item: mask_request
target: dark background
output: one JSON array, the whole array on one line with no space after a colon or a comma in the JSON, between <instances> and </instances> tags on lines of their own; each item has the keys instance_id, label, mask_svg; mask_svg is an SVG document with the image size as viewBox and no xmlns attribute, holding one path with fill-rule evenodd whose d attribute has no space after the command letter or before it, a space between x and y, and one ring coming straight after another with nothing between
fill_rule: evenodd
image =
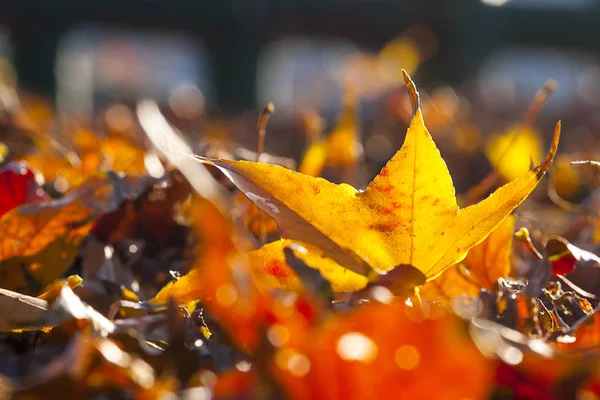
<instances>
[{"instance_id":1,"label":"dark background","mask_svg":"<svg viewBox=\"0 0 600 400\"><path fill-rule=\"evenodd\" d=\"M492 7L475 0L454 1L344 0L259 0L255 1L195 0L114 0L92 1L70 0L5 0L0 2L0 23L5 26L12 46L12 57L22 88L52 96L56 88L54 65L57 48L64 34L76 27L88 24L119 28L146 29L180 33L202 42L210 55L215 87L215 105L225 112L235 112L256 107L255 87L256 65L259 52L269 42L289 34L322 35L348 39L366 49L377 49L412 24L426 24L437 34L439 50L419 69L420 79L431 84L441 83L455 85L472 76L484 60L498 49L509 45L571 48L595 51L600 46L600 7L597 1L512 1L500 7Z\"/></svg>"}]
</instances>

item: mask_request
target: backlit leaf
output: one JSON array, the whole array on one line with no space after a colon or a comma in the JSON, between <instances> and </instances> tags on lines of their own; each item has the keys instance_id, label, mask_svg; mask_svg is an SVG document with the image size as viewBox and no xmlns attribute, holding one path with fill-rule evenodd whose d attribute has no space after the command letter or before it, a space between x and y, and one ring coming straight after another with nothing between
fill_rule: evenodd
<instances>
[{"instance_id":1,"label":"backlit leaf","mask_svg":"<svg viewBox=\"0 0 600 400\"><path fill-rule=\"evenodd\" d=\"M255 281L264 288L277 288L297 291L301 288L301 284L293 270L286 262L284 248L290 245L293 241L283 239L268 244L257 250L248 253L249 262ZM321 273L330 283L334 292L350 292L359 290L364 288L368 282L366 278L344 268L331 259L322 257L320 250L310 245L298 243L298 247L294 249L294 255L304 261L308 266L318 269Z\"/></svg>"},{"instance_id":2,"label":"backlit leaf","mask_svg":"<svg viewBox=\"0 0 600 400\"><path fill-rule=\"evenodd\" d=\"M407 75L406 84L410 91L415 113L403 146L381 171L364 192L346 184L336 185L323 179L311 177L273 165L254 162L219 160L197 157L200 161L216 165L253 201L276 220L284 237L315 245L341 265L365 276L369 275L369 266L380 272L388 271L399 265L410 265L422 272L428 280L435 278L451 265L462 260L470 248L484 240L532 191L550 166L555 155L560 133L560 123L556 128L551 150L540 165L502 187L480 203L461 209L457 207L455 192L449 172L423 122L416 90Z\"/></svg>"},{"instance_id":3,"label":"backlit leaf","mask_svg":"<svg viewBox=\"0 0 600 400\"><path fill-rule=\"evenodd\" d=\"M370 304L350 313L332 317L323 324L305 332L294 332L292 336L304 336L306 340L295 347L290 345L278 348L274 358L273 367L286 390L297 399L335 399L396 398L443 399L484 398L488 390L488 380L493 372L491 362L485 359L472 343L456 317L446 316L435 319L416 317L415 310L406 306L400 301L390 304Z\"/></svg>"},{"instance_id":4,"label":"backlit leaf","mask_svg":"<svg viewBox=\"0 0 600 400\"><path fill-rule=\"evenodd\" d=\"M509 216L482 242L470 249L465 259L459 263L452 266L438 278L429 282L420 289L420 294L424 299L438 301L448 304L451 299L465 293L472 297L476 297L482 289L493 290L499 278L507 277L512 269L510 257L513 239L515 221L514 217Z\"/></svg>"}]
</instances>

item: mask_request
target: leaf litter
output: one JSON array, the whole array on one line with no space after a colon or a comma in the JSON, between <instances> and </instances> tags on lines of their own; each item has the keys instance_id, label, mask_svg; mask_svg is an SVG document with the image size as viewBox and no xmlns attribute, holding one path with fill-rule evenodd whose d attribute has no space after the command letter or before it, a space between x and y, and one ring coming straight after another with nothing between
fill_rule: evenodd
<instances>
[{"instance_id":1,"label":"leaf litter","mask_svg":"<svg viewBox=\"0 0 600 400\"><path fill-rule=\"evenodd\" d=\"M573 206L566 211L533 192L550 169L557 151L561 125L557 123L549 151L537 166L523 167L522 157L542 148L541 137L532 124L549 89L538 96L519 131L512 128L490 145L493 172L459 197L445 159L448 142L438 138L456 112L449 110L433 123L434 138L427 130L418 90L407 73L403 73L412 112L401 149L377 173L364 148L358 91L347 86L340 116L328 136L315 109L303 112L309 140L297 173L288 158L270 154L266 123L274 108L268 105L259 120L257 152L226 141L218 153L205 143L195 143L151 101L140 102L136 109L137 123L131 131L97 139L94 132L80 127L58 139L20 114L12 120L16 128L28 131L34 145L9 145L0 177L0 398L56 398L67 392L73 398L320 398L399 398L445 399L484 398L600 398L600 317L600 260L595 235L598 217L593 208ZM544 202L567 217L577 214L571 223L549 229L540 205ZM435 110L449 103L439 96L427 101L425 117L435 119ZM360 176L368 169L376 176L369 184ZM576 163L597 164L593 159Z\"/></svg>"}]
</instances>

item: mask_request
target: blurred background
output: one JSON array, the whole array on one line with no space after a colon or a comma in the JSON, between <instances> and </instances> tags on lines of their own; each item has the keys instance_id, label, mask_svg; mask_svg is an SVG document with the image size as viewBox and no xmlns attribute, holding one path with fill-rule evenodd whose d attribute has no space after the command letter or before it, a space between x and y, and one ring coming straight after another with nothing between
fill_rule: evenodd
<instances>
[{"instance_id":1,"label":"blurred background","mask_svg":"<svg viewBox=\"0 0 600 400\"><path fill-rule=\"evenodd\" d=\"M132 123L135 103L147 97L158 102L173 123L189 135L223 137L252 149L256 148L256 116L269 100L276 104L265 150L300 161L307 144L308 115L319 115L319 130L330 132L339 121L345 98L356 96L360 144L372 175L399 147L410 115L400 69L405 69L413 76L423 95L425 119L452 171L459 191L463 192L485 176L508 145L522 149L505 172L499 160L497 169L507 180L543 157L557 119L564 120L563 152L583 152L588 158L597 146L600 121L600 58L598 53L600 1L594 0L375 0L218 0L105 0L101 2L66 0L5 0L0 2L2 80L22 93L38 95L61 118L95 121L121 131ZM535 125L524 120L535 94L550 78L559 85L537 117ZM568 171L561 194L575 200L582 197L585 184L592 178ZM533 131L519 135L520 145L510 138L511 130L531 127ZM573 180L579 180L576 188L565 188Z\"/></svg>"}]
</instances>

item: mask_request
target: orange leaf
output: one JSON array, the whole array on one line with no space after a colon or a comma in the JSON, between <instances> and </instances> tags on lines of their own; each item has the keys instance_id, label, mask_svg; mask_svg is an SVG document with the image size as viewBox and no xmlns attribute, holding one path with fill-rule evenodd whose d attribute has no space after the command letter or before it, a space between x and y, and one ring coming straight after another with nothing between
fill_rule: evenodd
<instances>
[{"instance_id":1,"label":"orange leaf","mask_svg":"<svg viewBox=\"0 0 600 400\"><path fill-rule=\"evenodd\" d=\"M194 198L191 207L191 220L193 226L201 238L198 248L199 255L190 272L175 282L164 287L150 302L154 304L166 303L171 297L180 305L196 300L202 300L203 305L211 315L215 317L241 348L246 351L253 351L258 346L263 332L270 324L280 322L293 326L288 330L303 329L316 318L318 311L315 304L301 296L295 294L289 298L272 298L268 292L260 292L251 277L244 255L239 253L235 247L232 237L234 233L231 221L226 217L211 203L199 198Z\"/></svg>"},{"instance_id":2,"label":"orange leaf","mask_svg":"<svg viewBox=\"0 0 600 400\"><path fill-rule=\"evenodd\" d=\"M249 276L243 257L237 251L232 240L233 228L231 223L211 202L195 197L191 206L191 222L201 238L198 248L199 255L194 264L191 271L172 284L165 286L150 302L156 304L166 303L172 297L179 305L202 299L204 305L242 345L252 347L256 346L258 339L256 325L263 319L261 299Z\"/></svg>"},{"instance_id":3,"label":"orange leaf","mask_svg":"<svg viewBox=\"0 0 600 400\"><path fill-rule=\"evenodd\" d=\"M109 181L95 176L64 199L22 205L5 214L0 221L0 285L5 288L28 292L32 279L42 286L48 284L63 274L71 264L81 244L93 226L96 219L104 212L108 211L112 205L113 188Z\"/></svg>"},{"instance_id":4,"label":"orange leaf","mask_svg":"<svg viewBox=\"0 0 600 400\"><path fill-rule=\"evenodd\" d=\"M304 332L293 332L294 336L303 336L305 341L299 341L297 347L287 346L280 347L275 354L272 367L287 391L297 399L379 399L392 398L445 399L484 398L488 390L493 364L484 358L471 341L460 320L456 317L448 315L435 319L423 319L412 309L398 301L391 304L372 303L350 313L332 317L319 326Z\"/></svg>"}]
</instances>

